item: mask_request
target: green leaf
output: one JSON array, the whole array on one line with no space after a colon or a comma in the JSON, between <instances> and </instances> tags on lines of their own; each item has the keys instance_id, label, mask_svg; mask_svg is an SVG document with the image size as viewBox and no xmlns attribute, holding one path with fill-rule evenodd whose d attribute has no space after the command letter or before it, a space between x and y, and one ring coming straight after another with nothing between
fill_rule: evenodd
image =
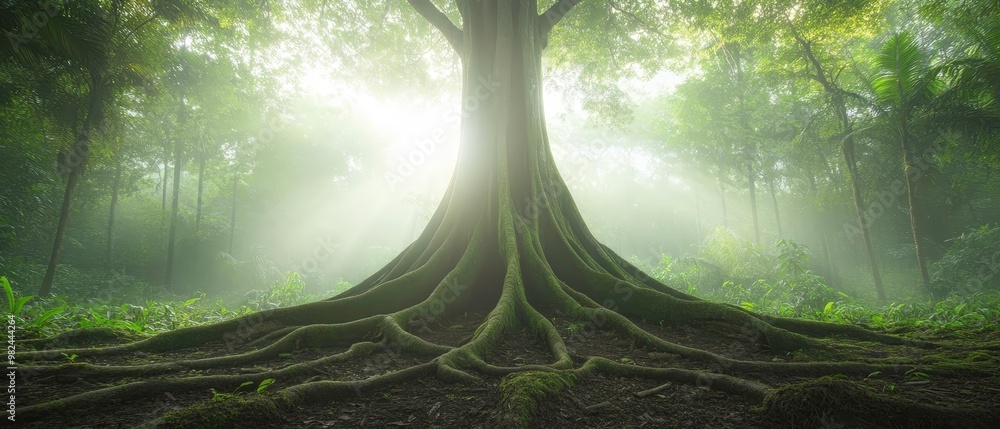
<instances>
[{"instance_id":1,"label":"green leaf","mask_svg":"<svg viewBox=\"0 0 1000 429\"><path fill-rule=\"evenodd\" d=\"M832 311L834 306L834 302L830 301L825 305L823 310L823 314L826 315L830 314Z\"/></svg>"},{"instance_id":2,"label":"green leaf","mask_svg":"<svg viewBox=\"0 0 1000 429\"><path fill-rule=\"evenodd\" d=\"M3 288L6 294L9 305L9 309L11 314L16 314L14 311L14 303L15 301L12 289L6 277L0 276L0 284Z\"/></svg>"},{"instance_id":3,"label":"green leaf","mask_svg":"<svg viewBox=\"0 0 1000 429\"><path fill-rule=\"evenodd\" d=\"M251 381L247 381L245 382L244 382L238 387L234 390L234 393L245 387L253 385L253 382Z\"/></svg>"},{"instance_id":4,"label":"green leaf","mask_svg":"<svg viewBox=\"0 0 1000 429\"><path fill-rule=\"evenodd\" d=\"M41 326L49 319L54 316L65 311L66 307L64 306L54 308L50 309L44 312L38 317L30 323L30 326L36 327Z\"/></svg>"},{"instance_id":5,"label":"green leaf","mask_svg":"<svg viewBox=\"0 0 1000 429\"><path fill-rule=\"evenodd\" d=\"M34 297L33 295L17 298L15 298L12 288L6 277L0 276L0 286L2 286L6 294L8 302L8 307L10 314L15 315L19 314L24 305Z\"/></svg>"},{"instance_id":6,"label":"green leaf","mask_svg":"<svg viewBox=\"0 0 1000 429\"><path fill-rule=\"evenodd\" d=\"M18 314L22 309L25 304L29 301L35 297L33 296L27 296L18 298L15 302L12 310L12 314Z\"/></svg>"},{"instance_id":7,"label":"green leaf","mask_svg":"<svg viewBox=\"0 0 1000 429\"><path fill-rule=\"evenodd\" d=\"M271 378L262 381L257 388L257 393L262 393L269 386L276 381L275 379Z\"/></svg>"}]
</instances>

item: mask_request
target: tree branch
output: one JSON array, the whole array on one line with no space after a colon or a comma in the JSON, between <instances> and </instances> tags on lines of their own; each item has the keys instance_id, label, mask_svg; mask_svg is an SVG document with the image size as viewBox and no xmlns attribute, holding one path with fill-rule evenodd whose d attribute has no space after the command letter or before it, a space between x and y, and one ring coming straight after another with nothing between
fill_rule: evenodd
<instances>
[{"instance_id":1,"label":"tree branch","mask_svg":"<svg viewBox=\"0 0 1000 429\"><path fill-rule=\"evenodd\" d=\"M446 39L457 52L461 55L463 38L462 31L442 12L429 0L407 0L410 5L423 17L441 32Z\"/></svg>"},{"instance_id":2,"label":"tree branch","mask_svg":"<svg viewBox=\"0 0 1000 429\"><path fill-rule=\"evenodd\" d=\"M560 0L539 16L538 24L541 36L545 38L554 26L575 6L583 0Z\"/></svg>"},{"instance_id":3,"label":"tree branch","mask_svg":"<svg viewBox=\"0 0 1000 429\"><path fill-rule=\"evenodd\" d=\"M639 17L633 13L620 7L614 0L610 0L608 3L612 10L614 10L625 15L637 23L641 27L648 32L656 34L666 39L669 38L660 29Z\"/></svg>"}]
</instances>

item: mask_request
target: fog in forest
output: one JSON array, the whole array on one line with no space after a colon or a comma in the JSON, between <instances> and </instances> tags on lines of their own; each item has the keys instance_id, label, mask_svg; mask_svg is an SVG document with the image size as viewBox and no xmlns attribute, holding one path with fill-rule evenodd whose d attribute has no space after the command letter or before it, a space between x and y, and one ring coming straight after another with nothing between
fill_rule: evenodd
<instances>
[{"instance_id":1,"label":"fog in forest","mask_svg":"<svg viewBox=\"0 0 1000 429\"><path fill-rule=\"evenodd\" d=\"M360 427L509 428L1000 428L1000 101L1000 1L989 0L0 0L0 287L5 298L6 387L3 418L26 427L108 428Z\"/></svg>"},{"instance_id":2,"label":"fog in forest","mask_svg":"<svg viewBox=\"0 0 1000 429\"><path fill-rule=\"evenodd\" d=\"M631 62L613 70L557 47L543 57L545 118L552 154L591 232L614 251L668 284L690 291L732 283L779 282L781 265L790 261L828 292L864 301L877 300L871 262L874 258L889 300L921 299L932 288L944 296L990 290L996 266L945 266L964 233L993 240L998 212L995 137L967 127L944 128L936 115L950 111L930 99L911 120L921 134L909 149L917 159L909 169L914 192L908 193L903 156L894 137L892 96L879 93L878 78L892 72L877 56L890 45L913 50L927 70L948 60L977 57L977 40L958 15L907 22L902 8L871 12L891 29L850 22L746 42L704 29L678 31L667 47L618 53ZM248 25L236 24L233 39L202 29L173 33L161 47L172 52L146 87L121 88L95 140L72 207L53 287L67 294L79 277L96 293L108 284L157 290L171 263L170 293L239 296L253 289L264 290L296 271L310 294L331 295L366 278L416 239L438 206L456 166L462 117L492 90L486 81L462 95L460 63L432 33L370 33L366 42L381 49L362 55L336 30L316 19L324 9L292 8L267 23L267 37L251 36ZM32 122L33 84L13 62L5 68L4 181L0 266L25 292L37 286L49 260L62 194L60 160L73 156L73 131L81 114L50 110L53 119ZM962 288L939 284L956 269L982 272L986 283ZM966 101L962 118L990 125L993 101ZM837 90L849 95L833 101L817 76L837 69ZM921 248L934 284L923 285L914 245L915 233L925 243ZM963 84L953 70L936 74L941 87L926 97L945 97L946 87ZM842 145L851 135L856 173L846 165ZM172 215L176 162L180 162L177 218ZM845 132L835 103L842 103L853 131ZM910 200L916 201L918 230L912 226ZM825 36L839 31L851 36L835 42ZM814 37L823 41L813 46L795 38ZM862 229L867 230L873 252L868 253ZM59 96L69 100L83 95L65 91ZM863 229L856 208L859 203L866 221ZM165 257L173 239L173 261Z\"/></svg>"}]
</instances>

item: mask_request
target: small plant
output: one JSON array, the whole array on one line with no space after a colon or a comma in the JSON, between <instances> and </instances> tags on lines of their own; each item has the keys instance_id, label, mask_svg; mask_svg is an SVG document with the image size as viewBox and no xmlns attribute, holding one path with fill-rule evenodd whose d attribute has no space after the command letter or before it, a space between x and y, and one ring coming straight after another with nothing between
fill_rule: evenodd
<instances>
[{"instance_id":1,"label":"small plant","mask_svg":"<svg viewBox=\"0 0 1000 429\"><path fill-rule=\"evenodd\" d=\"M256 390L257 393L262 393L272 384L276 381L275 379L271 378L261 381Z\"/></svg>"},{"instance_id":2,"label":"small plant","mask_svg":"<svg viewBox=\"0 0 1000 429\"><path fill-rule=\"evenodd\" d=\"M74 363L75 359L79 356L76 354L70 354L62 353L62 357L63 355L70 363Z\"/></svg>"},{"instance_id":3,"label":"small plant","mask_svg":"<svg viewBox=\"0 0 1000 429\"><path fill-rule=\"evenodd\" d=\"M209 389L212 394L212 400L215 401L220 401L225 400L232 397L234 395L230 393L221 393L217 392L214 388Z\"/></svg>"},{"instance_id":4,"label":"small plant","mask_svg":"<svg viewBox=\"0 0 1000 429\"><path fill-rule=\"evenodd\" d=\"M240 393L240 390L254 384L254 381L247 381L242 383L231 393L219 393L213 388L209 389L212 394L212 400L219 401L228 399ZM270 378L264 380L259 383L256 389L256 393L262 393L272 384L277 380Z\"/></svg>"},{"instance_id":5,"label":"small plant","mask_svg":"<svg viewBox=\"0 0 1000 429\"><path fill-rule=\"evenodd\" d=\"M566 329L570 334L574 334L580 331L584 328L584 324L579 322L575 323L574 323L567 325Z\"/></svg>"},{"instance_id":6,"label":"small plant","mask_svg":"<svg viewBox=\"0 0 1000 429\"><path fill-rule=\"evenodd\" d=\"M10 284L6 277L0 276L0 284L7 295L9 314L17 317L26 303L34 298L34 296L15 297L14 293Z\"/></svg>"},{"instance_id":7,"label":"small plant","mask_svg":"<svg viewBox=\"0 0 1000 429\"><path fill-rule=\"evenodd\" d=\"M916 371L916 369L911 369L905 373L905 376L909 377L915 380L930 380L931 376L923 372Z\"/></svg>"}]
</instances>

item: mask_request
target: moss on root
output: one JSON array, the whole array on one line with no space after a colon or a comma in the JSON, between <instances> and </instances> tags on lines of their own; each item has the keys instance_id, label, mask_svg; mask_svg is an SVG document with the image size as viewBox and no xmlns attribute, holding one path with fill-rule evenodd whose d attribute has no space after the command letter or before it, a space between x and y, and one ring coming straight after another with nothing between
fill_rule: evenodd
<instances>
[{"instance_id":1,"label":"moss on root","mask_svg":"<svg viewBox=\"0 0 1000 429\"><path fill-rule=\"evenodd\" d=\"M249 396L235 396L212 400L166 414L150 426L159 429L225 429L237 427L267 427L272 423L277 423L282 420L277 403L269 397L257 395Z\"/></svg>"},{"instance_id":2,"label":"moss on root","mask_svg":"<svg viewBox=\"0 0 1000 429\"><path fill-rule=\"evenodd\" d=\"M513 373L503 378L500 383L499 388L501 396L501 421L516 427L525 427L531 422L541 402L557 395L574 385L576 381L576 376L570 372L544 371L528 371Z\"/></svg>"},{"instance_id":3,"label":"moss on root","mask_svg":"<svg viewBox=\"0 0 1000 429\"><path fill-rule=\"evenodd\" d=\"M881 394L869 387L853 382L825 377L817 380L785 386L777 390L764 401L763 410L765 418L776 428L870 427L907 429L928 428L987 428L1000 426L1000 414L995 410L968 408L951 408L919 403L903 398Z\"/></svg>"}]
</instances>

